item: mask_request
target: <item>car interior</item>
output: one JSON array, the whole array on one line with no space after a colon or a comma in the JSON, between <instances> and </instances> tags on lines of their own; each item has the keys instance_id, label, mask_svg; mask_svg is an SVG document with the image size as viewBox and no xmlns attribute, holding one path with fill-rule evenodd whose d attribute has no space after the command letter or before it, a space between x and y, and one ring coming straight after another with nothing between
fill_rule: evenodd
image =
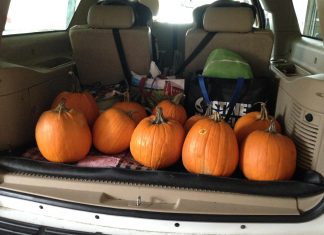
<instances>
[{"instance_id":1,"label":"car interior","mask_svg":"<svg viewBox=\"0 0 324 235\"><path fill-rule=\"evenodd\" d=\"M236 2L223 0L201 5L193 10L193 23L175 24L158 21L159 9L166 0L137 0L143 8L136 8L126 0L81 0L65 30L46 31L27 33L7 34L5 29L11 5L10 0L2 0L0 4L0 29L3 33L0 42L0 196L18 198L44 205L59 205L66 208L121 216L163 220L217 222L290 223L308 222L322 215L324 204L324 133L324 52L323 39L306 35L300 30L293 0L256 0ZM278 86L273 91L274 106L270 112L282 124L283 132L295 142L297 151L297 170L291 180L268 181L253 181L245 179L239 169L230 178L188 173L180 161L169 168L156 170L129 166L107 167L83 167L73 163L54 163L34 157L26 157L28 150L35 149L35 127L42 113L51 108L52 101L61 91L70 91L80 83L83 89L92 91L97 89L110 88L123 83L127 77L119 49L116 45L116 36L122 41L123 53L129 70L139 75L149 75L153 60L164 77L175 76L186 83L188 78L203 68L209 54L216 48L223 48L234 51L242 56L252 68L254 79L263 78L272 80ZM206 45L185 65L180 74L176 72L206 36L210 38ZM311 3L317 5L316 20L324 23L324 2L308 0L308 10ZM101 112L109 108L120 96L115 99L97 100ZM324 32L324 24L311 26L319 32ZM2 202L2 207L14 208L17 206ZM45 210L39 210L40 215Z\"/></svg>"}]
</instances>

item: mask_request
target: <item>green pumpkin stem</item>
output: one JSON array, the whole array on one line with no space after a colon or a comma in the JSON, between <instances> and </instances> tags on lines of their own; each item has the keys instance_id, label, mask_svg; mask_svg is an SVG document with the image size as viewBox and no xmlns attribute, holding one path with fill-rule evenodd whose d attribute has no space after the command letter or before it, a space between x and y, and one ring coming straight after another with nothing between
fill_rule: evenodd
<instances>
[{"instance_id":1,"label":"green pumpkin stem","mask_svg":"<svg viewBox=\"0 0 324 235\"><path fill-rule=\"evenodd\" d=\"M64 112L68 112L70 110L65 106L66 100L65 98L62 98L60 102L57 107L56 107L54 111L59 113L60 114Z\"/></svg>"},{"instance_id":2,"label":"green pumpkin stem","mask_svg":"<svg viewBox=\"0 0 324 235\"><path fill-rule=\"evenodd\" d=\"M180 103L185 96L183 93L181 93L177 94L172 100L172 103L177 104L177 105L180 104Z\"/></svg>"},{"instance_id":3,"label":"green pumpkin stem","mask_svg":"<svg viewBox=\"0 0 324 235\"><path fill-rule=\"evenodd\" d=\"M270 124L269 128L266 130L268 132L272 134L273 134L277 133L276 127L275 123L276 125L274 118L272 118Z\"/></svg>"},{"instance_id":4,"label":"green pumpkin stem","mask_svg":"<svg viewBox=\"0 0 324 235\"><path fill-rule=\"evenodd\" d=\"M163 112L161 107L157 107L156 112L156 117L152 122L152 124L162 124L167 122L167 119L163 116Z\"/></svg>"}]
</instances>

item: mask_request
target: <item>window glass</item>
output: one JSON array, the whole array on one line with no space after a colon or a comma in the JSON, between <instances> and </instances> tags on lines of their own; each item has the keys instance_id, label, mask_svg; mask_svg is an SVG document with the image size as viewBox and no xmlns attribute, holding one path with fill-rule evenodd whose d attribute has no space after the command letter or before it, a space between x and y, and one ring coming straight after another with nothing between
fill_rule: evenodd
<instances>
[{"instance_id":1,"label":"window glass","mask_svg":"<svg viewBox=\"0 0 324 235\"><path fill-rule=\"evenodd\" d=\"M202 5L209 4L215 2L215 0L159 0L159 11L157 15L154 19L157 21L166 23L177 24L188 24L193 22L192 12L194 8L195 8ZM252 1L248 0L239 0L237 1L249 3Z\"/></svg>"},{"instance_id":2,"label":"window glass","mask_svg":"<svg viewBox=\"0 0 324 235\"><path fill-rule=\"evenodd\" d=\"M303 35L307 36L321 39L320 27L319 20L318 12L316 2L316 0L293 0L295 10L299 25L300 30Z\"/></svg>"},{"instance_id":3,"label":"window glass","mask_svg":"<svg viewBox=\"0 0 324 235\"><path fill-rule=\"evenodd\" d=\"M81 0L15 0L11 0L4 32L2 33L5 35L26 33L48 31L62 30L66 30L78 5Z\"/></svg>"}]
</instances>

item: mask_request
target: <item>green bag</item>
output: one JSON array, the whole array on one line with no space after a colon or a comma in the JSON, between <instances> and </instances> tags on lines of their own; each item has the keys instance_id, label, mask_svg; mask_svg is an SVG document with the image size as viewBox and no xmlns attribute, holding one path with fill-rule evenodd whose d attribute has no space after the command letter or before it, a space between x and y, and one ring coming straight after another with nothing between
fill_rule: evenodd
<instances>
[{"instance_id":1,"label":"green bag","mask_svg":"<svg viewBox=\"0 0 324 235\"><path fill-rule=\"evenodd\" d=\"M226 49L214 49L209 55L205 64L203 71L203 76L208 77L235 79L242 77L246 79L250 79L254 77L250 66L241 56L234 52Z\"/></svg>"}]
</instances>

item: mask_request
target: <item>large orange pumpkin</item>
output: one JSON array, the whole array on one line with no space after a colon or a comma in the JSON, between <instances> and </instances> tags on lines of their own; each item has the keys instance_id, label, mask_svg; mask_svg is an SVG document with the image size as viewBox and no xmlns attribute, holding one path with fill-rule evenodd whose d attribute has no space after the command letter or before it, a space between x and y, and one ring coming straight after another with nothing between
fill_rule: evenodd
<instances>
[{"instance_id":1,"label":"large orange pumpkin","mask_svg":"<svg viewBox=\"0 0 324 235\"><path fill-rule=\"evenodd\" d=\"M130 150L134 159L145 166L156 169L164 168L170 166L178 161L179 157L180 158L182 146L184 138L184 130L181 124L174 120L168 120L163 117L162 110L160 107L158 107L156 116L153 115L144 119L139 123L134 132L132 136L130 146Z\"/></svg>"},{"instance_id":2,"label":"large orange pumpkin","mask_svg":"<svg viewBox=\"0 0 324 235\"><path fill-rule=\"evenodd\" d=\"M240 143L251 133L256 130L264 130L268 128L273 117L269 116L268 113L265 103L261 103L261 108L260 112L257 111L251 112L239 118L235 124L234 129L235 134L239 143ZM279 122L275 121L276 128L278 132L281 132L281 128Z\"/></svg>"},{"instance_id":3,"label":"large orange pumpkin","mask_svg":"<svg viewBox=\"0 0 324 235\"><path fill-rule=\"evenodd\" d=\"M96 148L100 151L107 154L116 154L126 150L129 148L130 140L133 132L136 126L135 122L133 121L127 113L121 110L113 108L111 108L100 114L93 126L93 143Z\"/></svg>"},{"instance_id":4,"label":"large orange pumpkin","mask_svg":"<svg viewBox=\"0 0 324 235\"><path fill-rule=\"evenodd\" d=\"M91 146L91 133L86 120L83 114L73 109L67 109L65 106L64 101L62 101L55 109L44 112L39 119L36 126L35 134L37 145L42 155L48 160L54 162L74 162L83 159L89 151Z\"/></svg>"},{"instance_id":5,"label":"large orange pumpkin","mask_svg":"<svg viewBox=\"0 0 324 235\"><path fill-rule=\"evenodd\" d=\"M240 164L241 169L246 177L251 180L288 180L293 176L296 166L296 150L295 145L290 138L276 132L276 128L274 122L272 122L268 130L257 130L253 132L243 141L241 149Z\"/></svg>"},{"instance_id":6,"label":"large orange pumpkin","mask_svg":"<svg viewBox=\"0 0 324 235\"><path fill-rule=\"evenodd\" d=\"M161 107L163 111L163 114L166 119L171 119L179 121L183 126L184 124L187 119L187 115L186 111L182 105L180 103L184 96L181 92L180 94L176 95L172 101L168 100L164 100L158 103L158 104L156 107ZM156 114L156 108L153 110L153 114Z\"/></svg>"},{"instance_id":7,"label":"large orange pumpkin","mask_svg":"<svg viewBox=\"0 0 324 235\"><path fill-rule=\"evenodd\" d=\"M67 108L74 109L83 113L85 116L89 125L92 126L99 114L99 110L97 105L94 99L90 93L86 92L68 92L64 91L59 94L54 100L51 107L54 108L59 104L62 99L66 99L65 104Z\"/></svg>"},{"instance_id":8,"label":"large orange pumpkin","mask_svg":"<svg viewBox=\"0 0 324 235\"><path fill-rule=\"evenodd\" d=\"M148 116L147 115L145 108L140 104L136 102L131 102L129 98L129 94L128 91L125 95L125 99L124 102L118 102L116 103L111 107L120 109L130 114L132 119L134 120L137 125L142 119L143 119Z\"/></svg>"},{"instance_id":9,"label":"large orange pumpkin","mask_svg":"<svg viewBox=\"0 0 324 235\"><path fill-rule=\"evenodd\" d=\"M182 160L185 167L189 172L200 174L204 174L218 176L230 176L235 170L237 166L239 157L238 154L238 144L234 133L230 126L225 122L223 121L218 113L215 113L208 118L200 120L192 126L185 139L182 151Z\"/></svg>"}]
</instances>

